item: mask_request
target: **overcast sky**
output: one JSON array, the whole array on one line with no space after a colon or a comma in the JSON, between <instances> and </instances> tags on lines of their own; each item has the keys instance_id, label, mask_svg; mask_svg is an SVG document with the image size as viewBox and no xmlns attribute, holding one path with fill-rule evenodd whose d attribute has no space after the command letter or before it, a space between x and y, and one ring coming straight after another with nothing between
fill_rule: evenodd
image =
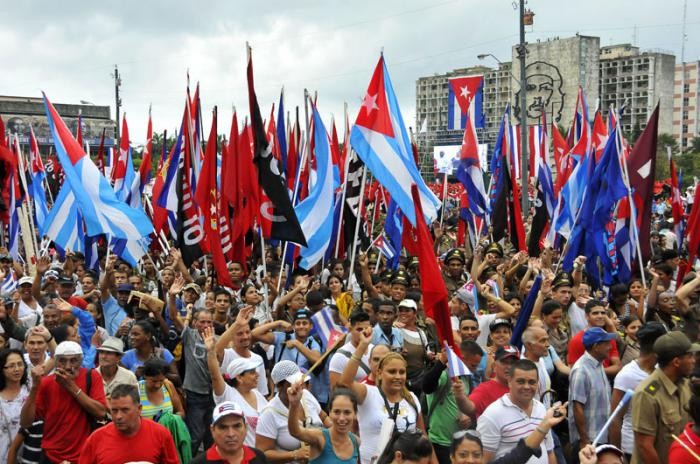
<instances>
[{"instance_id":1,"label":"overcast sky","mask_svg":"<svg viewBox=\"0 0 700 464\"><path fill-rule=\"evenodd\" d=\"M517 13L511 0L379 0L215 1L136 1L104 2L23 0L2 3L0 94L37 97L43 89L54 103L76 103L83 100L102 105L111 104L114 118L114 85L110 75L116 63L123 78L121 92L133 145L144 142L148 107L152 102L155 131L178 128L184 103L187 68L193 82L200 81L206 133L209 129L211 107L219 105L219 133L229 133L232 106L247 114L245 70L245 41L252 43L256 88L264 117L268 116L271 103L279 98L280 87L285 86L287 109L303 104L303 88L318 92L318 106L327 121L332 113L342 123L343 101L348 103L351 123L355 117L382 47L407 125L414 125L416 78L481 63L475 55L490 52L505 61L510 60L511 46L517 39ZM633 42L644 49L663 49L673 52L680 62L683 0L665 0L662 5L656 0L598 0L578 1L530 0L527 5L536 13L534 27L528 27L528 41L581 34L600 36L602 45ZM687 13L686 62L700 59L700 6L690 0Z\"/></svg>"}]
</instances>

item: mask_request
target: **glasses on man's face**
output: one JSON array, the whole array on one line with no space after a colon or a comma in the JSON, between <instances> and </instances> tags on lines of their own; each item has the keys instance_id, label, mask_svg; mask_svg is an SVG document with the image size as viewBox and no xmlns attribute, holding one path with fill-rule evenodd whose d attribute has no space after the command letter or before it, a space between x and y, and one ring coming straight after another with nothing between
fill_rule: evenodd
<instances>
[{"instance_id":1,"label":"glasses on man's face","mask_svg":"<svg viewBox=\"0 0 700 464\"><path fill-rule=\"evenodd\" d=\"M78 366L82 363L82 359L78 357L69 357L57 356L56 359L56 363L59 365L67 365Z\"/></svg>"}]
</instances>

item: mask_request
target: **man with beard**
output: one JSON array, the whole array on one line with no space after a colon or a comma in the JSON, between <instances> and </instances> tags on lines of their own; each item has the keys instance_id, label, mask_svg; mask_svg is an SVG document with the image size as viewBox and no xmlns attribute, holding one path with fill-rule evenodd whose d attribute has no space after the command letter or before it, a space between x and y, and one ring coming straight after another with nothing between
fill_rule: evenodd
<instances>
[{"instance_id":1,"label":"man with beard","mask_svg":"<svg viewBox=\"0 0 700 464\"><path fill-rule=\"evenodd\" d=\"M96 370L81 368L83 352L79 344L71 341L64 341L57 346L55 354L56 369L54 374L44 377L43 366L35 366L31 372L33 381L29 396L21 410L21 426L27 428L31 426L36 417L44 420L42 447L46 459L51 463L70 462L77 462L83 445L90 434L92 420L103 420L106 416L106 401L101 377Z\"/></svg>"},{"instance_id":2,"label":"man with beard","mask_svg":"<svg viewBox=\"0 0 700 464\"><path fill-rule=\"evenodd\" d=\"M149 462L165 464L178 464L180 460L171 433L163 426L156 422L141 417L141 407L138 388L132 385L122 384L115 387L112 393L110 408L112 422L105 426L96 430L87 440L80 455L79 464L106 464L132 462Z\"/></svg>"}]
</instances>

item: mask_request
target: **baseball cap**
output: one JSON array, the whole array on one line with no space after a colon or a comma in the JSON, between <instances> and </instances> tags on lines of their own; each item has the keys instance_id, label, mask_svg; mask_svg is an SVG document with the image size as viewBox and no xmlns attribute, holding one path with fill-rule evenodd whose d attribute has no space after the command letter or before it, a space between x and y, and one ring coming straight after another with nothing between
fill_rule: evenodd
<instances>
[{"instance_id":1,"label":"baseball cap","mask_svg":"<svg viewBox=\"0 0 700 464\"><path fill-rule=\"evenodd\" d=\"M122 340L116 337L109 337L95 350L99 352L99 351L115 353L122 355L124 354L123 349L124 345Z\"/></svg>"},{"instance_id":2,"label":"baseball cap","mask_svg":"<svg viewBox=\"0 0 700 464\"><path fill-rule=\"evenodd\" d=\"M606 452L611 452L618 456L618 457L623 458L623 453L620 449L615 446L611 444L604 444L596 447L595 451L597 456L598 455L599 455Z\"/></svg>"},{"instance_id":3,"label":"baseball cap","mask_svg":"<svg viewBox=\"0 0 700 464\"><path fill-rule=\"evenodd\" d=\"M489 325L489 330L492 331L499 326L504 325L508 326L512 331L512 324L510 320L503 318L495 318Z\"/></svg>"},{"instance_id":4,"label":"baseball cap","mask_svg":"<svg viewBox=\"0 0 700 464\"><path fill-rule=\"evenodd\" d=\"M245 418L242 408L236 403L231 401L225 401L215 406L212 416L212 425L215 425L218 421L227 416L231 415L235 415L240 417Z\"/></svg>"},{"instance_id":5,"label":"baseball cap","mask_svg":"<svg viewBox=\"0 0 700 464\"><path fill-rule=\"evenodd\" d=\"M117 292L131 292L133 289L133 285L126 283L122 283L124 284L119 284L116 289Z\"/></svg>"},{"instance_id":6,"label":"baseball cap","mask_svg":"<svg viewBox=\"0 0 700 464\"><path fill-rule=\"evenodd\" d=\"M289 360L284 360L277 363L273 368L270 375L273 382L276 385L285 380L291 384L301 379L302 375L298 365Z\"/></svg>"},{"instance_id":7,"label":"baseball cap","mask_svg":"<svg viewBox=\"0 0 700 464\"><path fill-rule=\"evenodd\" d=\"M0 254L0 261L12 261L12 257L8 254L2 253L4 254Z\"/></svg>"},{"instance_id":8,"label":"baseball cap","mask_svg":"<svg viewBox=\"0 0 700 464\"><path fill-rule=\"evenodd\" d=\"M594 327L586 330L583 335L582 339L584 347L588 348L597 343L611 341L616 338L616 334L607 332L603 329L599 327Z\"/></svg>"},{"instance_id":9,"label":"baseball cap","mask_svg":"<svg viewBox=\"0 0 700 464\"><path fill-rule=\"evenodd\" d=\"M18 280L18 286L21 286L27 284L32 285L34 280L33 277L28 276L24 276Z\"/></svg>"},{"instance_id":10,"label":"baseball cap","mask_svg":"<svg viewBox=\"0 0 700 464\"><path fill-rule=\"evenodd\" d=\"M311 316L311 314L309 310L305 308L300 308L302 309L298 309L294 315L293 319L294 321L299 320L309 320Z\"/></svg>"},{"instance_id":11,"label":"baseball cap","mask_svg":"<svg viewBox=\"0 0 700 464\"><path fill-rule=\"evenodd\" d=\"M183 291L190 290L194 291L197 295L201 295L202 294L202 290L200 286L194 283L190 283L186 285L185 285L183 289Z\"/></svg>"},{"instance_id":12,"label":"baseball cap","mask_svg":"<svg viewBox=\"0 0 700 464\"><path fill-rule=\"evenodd\" d=\"M58 279L59 275L59 272L55 270L52 269L45 272L44 277L46 279L52 278L54 279Z\"/></svg>"},{"instance_id":13,"label":"baseball cap","mask_svg":"<svg viewBox=\"0 0 700 464\"><path fill-rule=\"evenodd\" d=\"M262 363L260 359L248 358L237 358L231 362L228 366L226 370L226 374L229 379L232 379L244 372L257 369Z\"/></svg>"},{"instance_id":14,"label":"baseball cap","mask_svg":"<svg viewBox=\"0 0 700 464\"><path fill-rule=\"evenodd\" d=\"M58 284L61 285L72 285L75 283L73 279L69 276L65 275L60 275L58 278Z\"/></svg>"},{"instance_id":15,"label":"baseball cap","mask_svg":"<svg viewBox=\"0 0 700 464\"><path fill-rule=\"evenodd\" d=\"M415 301L411 299L403 299L398 305L399 308L404 307L409 308L415 311L417 310L417 305Z\"/></svg>"},{"instance_id":16,"label":"baseball cap","mask_svg":"<svg viewBox=\"0 0 700 464\"><path fill-rule=\"evenodd\" d=\"M515 347L510 345L505 345L497 348L495 355L495 361L499 361L510 358L516 359L516 360L520 358L520 354L519 350Z\"/></svg>"},{"instance_id":17,"label":"baseball cap","mask_svg":"<svg viewBox=\"0 0 700 464\"><path fill-rule=\"evenodd\" d=\"M662 359L672 359L676 357L682 356L688 353L694 353L700 351L700 344L696 343L691 343L687 336L683 333L679 331L672 331L663 335L656 340L653 347L655 353Z\"/></svg>"},{"instance_id":18,"label":"baseball cap","mask_svg":"<svg viewBox=\"0 0 700 464\"><path fill-rule=\"evenodd\" d=\"M71 341L64 341L59 344L56 348L55 352L55 356L61 356L84 355L81 347L78 343Z\"/></svg>"}]
</instances>

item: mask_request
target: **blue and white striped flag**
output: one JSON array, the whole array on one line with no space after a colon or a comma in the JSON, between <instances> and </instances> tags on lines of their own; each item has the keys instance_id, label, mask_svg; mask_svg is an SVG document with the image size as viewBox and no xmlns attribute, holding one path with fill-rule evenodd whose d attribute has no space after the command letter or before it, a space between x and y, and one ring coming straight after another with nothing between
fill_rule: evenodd
<instances>
[{"instance_id":1,"label":"blue and white striped flag","mask_svg":"<svg viewBox=\"0 0 700 464\"><path fill-rule=\"evenodd\" d=\"M373 246L379 250L384 256L388 260L393 259L396 254L396 252L382 232L374 241Z\"/></svg>"},{"instance_id":2,"label":"blue and white striped flag","mask_svg":"<svg viewBox=\"0 0 700 464\"><path fill-rule=\"evenodd\" d=\"M334 323L331 311L328 307L324 307L319 311L312 315L311 319L314 325L313 332L320 337L325 347L331 346L341 336L347 333L347 329Z\"/></svg>"},{"instance_id":3,"label":"blue and white striped flag","mask_svg":"<svg viewBox=\"0 0 700 464\"><path fill-rule=\"evenodd\" d=\"M0 287L0 293L4 295L9 294L13 292L17 289L17 280L15 275L13 271L10 271L3 280Z\"/></svg>"},{"instance_id":4,"label":"blue and white striped flag","mask_svg":"<svg viewBox=\"0 0 700 464\"><path fill-rule=\"evenodd\" d=\"M310 187L309 194L304 200L294 207L295 212L307 243L306 247L301 247L300 252L301 260L299 265L304 269L310 269L318 263L323 257L330 244L333 230L333 213L334 191L337 186L334 181L333 166L329 137L316 107L313 105L313 116L316 165L317 166L315 183Z\"/></svg>"},{"instance_id":5,"label":"blue and white striped flag","mask_svg":"<svg viewBox=\"0 0 700 464\"><path fill-rule=\"evenodd\" d=\"M445 343L445 348L447 356L448 366L448 374L451 379L456 377L465 376L471 376L472 374L468 367L464 363L456 353Z\"/></svg>"},{"instance_id":6,"label":"blue and white striped flag","mask_svg":"<svg viewBox=\"0 0 700 464\"><path fill-rule=\"evenodd\" d=\"M44 226L41 231L42 236L47 236L59 247L63 250L67 250L84 253L84 238L83 223L75 198L73 191L68 183L64 183L44 223Z\"/></svg>"}]
</instances>

